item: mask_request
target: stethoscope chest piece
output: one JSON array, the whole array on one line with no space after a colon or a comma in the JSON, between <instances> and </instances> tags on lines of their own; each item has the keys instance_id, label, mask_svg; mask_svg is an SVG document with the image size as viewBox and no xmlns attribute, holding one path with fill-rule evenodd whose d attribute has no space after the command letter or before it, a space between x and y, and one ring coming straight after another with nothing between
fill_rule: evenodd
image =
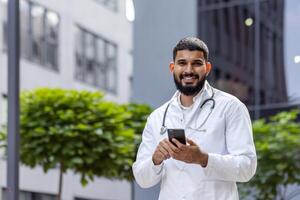
<instances>
[{"instance_id":1,"label":"stethoscope chest piece","mask_svg":"<svg viewBox=\"0 0 300 200\"><path fill-rule=\"evenodd\" d=\"M160 132L161 136L162 135L167 131L167 127L166 126L162 126Z\"/></svg>"}]
</instances>

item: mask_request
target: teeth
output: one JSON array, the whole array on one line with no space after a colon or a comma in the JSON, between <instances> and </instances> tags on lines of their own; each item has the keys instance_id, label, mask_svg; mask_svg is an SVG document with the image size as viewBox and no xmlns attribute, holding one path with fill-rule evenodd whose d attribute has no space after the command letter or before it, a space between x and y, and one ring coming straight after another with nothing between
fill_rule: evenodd
<instances>
[{"instance_id":1,"label":"teeth","mask_svg":"<svg viewBox=\"0 0 300 200\"><path fill-rule=\"evenodd\" d=\"M185 80L191 80L195 78L192 77L184 77Z\"/></svg>"}]
</instances>

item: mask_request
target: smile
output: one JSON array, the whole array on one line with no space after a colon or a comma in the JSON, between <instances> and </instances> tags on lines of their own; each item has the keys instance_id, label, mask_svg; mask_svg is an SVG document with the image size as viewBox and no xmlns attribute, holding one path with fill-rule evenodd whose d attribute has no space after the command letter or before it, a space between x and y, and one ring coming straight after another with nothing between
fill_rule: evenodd
<instances>
[{"instance_id":1,"label":"smile","mask_svg":"<svg viewBox=\"0 0 300 200\"><path fill-rule=\"evenodd\" d=\"M194 80L198 78L195 77L184 77L183 80Z\"/></svg>"},{"instance_id":2,"label":"smile","mask_svg":"<svg viewBox=\"0 0 300 200\"><path fill-rule=\"evenodd\" d=\"M194 83L195 80L198 80L198 76L196 75L188 74L190 75L181 75L181 77L180 77L183 82L187 84Z\"/></svg>"}]
</instances>

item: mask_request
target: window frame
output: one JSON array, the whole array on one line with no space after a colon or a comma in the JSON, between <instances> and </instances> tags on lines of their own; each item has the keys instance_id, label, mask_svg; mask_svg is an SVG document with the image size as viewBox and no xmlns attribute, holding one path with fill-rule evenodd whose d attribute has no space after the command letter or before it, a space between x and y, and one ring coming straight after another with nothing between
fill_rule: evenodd
<instances>
[{"instance_id":1,"label":"window frame","mask_svg":"<svg viewBox=\"0 0 300 200\"><path fill-rule=\"evenodd\" d=\"M80 25L75 24L75 29L77 29L74 34L79 34L80 38L75 37L75 44L76 48L74 49L75 61L75 71L74 76L75 80L79 81L92 86L113 94L117 94L118 92L118 45L114 42L106 38L101 35L87 29ZM93 38L94 42L93 49L93 53L92 51L93 57L91 61L89 61L93 64L94 72L94 79L91 83L87 80L88 74L87 67L88 69L86 50L87 52L87 42L86 40L87 36ZM99 50L100 52L99 45L100 40L103 45L104 50L103 55L103 60L99 60ZM112 58L108 54L108 47L112 47L114 52ZM101 75L104 74L102 83L99 83L99 75ZM112 77L108 77L111 69L114 75ZM109 82L112 80L113 82L112 87L109 86ZM78 59L83 59L80 61L81 65L78 65ZM84 48L79 51L78 47ZM77 45L79 41L81 44Z\"/></svg>"},{"instance_id":2,"label":"window frame","mask_svg":"<svg viewBox=\"0 0 300 200\"><path fill-rule=\"evenodd\" d=\"M59 72L60 68L60 53L59 55L60 47L60 30L61 18L59 13L39 3L35 2L31 0L21 0L20 4L23 2L27 4L28 7L25 14L28 18L25 25L26 29L20 31L22 35L20 35L20 47L23 43L22 38L24 38L25 42L29 44L26 46L23 52L23 47L20 48L20 58L24 59L48 69L49 69L55 72ZM38 42L42 49L38 50L41 56L34 55L34 46L36 39L34 33L34 27L33 23L34 17L32 13L32 9L36 6L41 7L42 11L43 22L42 22L41 26L42 33L41 37L37 39ZM55 13L57 17L56 38L55 40L48 34L51 26L49 21L47 19L47 13ZM3 37L2 39L3 43L2 52L7 52L7 18L5 18L1 21L2 25L2 32ZM53 60L48 54L49 50L54 46L54 50L51 51L54 52ZM6 7L7 9L7 4L1 3L1 7ZM20 30L22 27L20 24Z\"/></svg>"}]
</instances>

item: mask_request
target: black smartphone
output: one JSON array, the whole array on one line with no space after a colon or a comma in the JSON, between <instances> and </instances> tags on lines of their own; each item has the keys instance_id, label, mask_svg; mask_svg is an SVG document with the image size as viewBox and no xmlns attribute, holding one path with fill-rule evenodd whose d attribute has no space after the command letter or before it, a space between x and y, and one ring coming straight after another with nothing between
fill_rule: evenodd
<instances>
[{"instance_id":1,"label":"black smartphone","mask_svg":"<svg viewBox=\"0 0 300 200\"><path fill-rule=\"evenodd\" d=\"M171 140L174 138L176 139L181 143L185 145L186 145L186 140L185 133L184 129L167 129L168 133L168 137L170 142L172 142L176 147L177 145Z\"/></svg>"}]
</instances>

